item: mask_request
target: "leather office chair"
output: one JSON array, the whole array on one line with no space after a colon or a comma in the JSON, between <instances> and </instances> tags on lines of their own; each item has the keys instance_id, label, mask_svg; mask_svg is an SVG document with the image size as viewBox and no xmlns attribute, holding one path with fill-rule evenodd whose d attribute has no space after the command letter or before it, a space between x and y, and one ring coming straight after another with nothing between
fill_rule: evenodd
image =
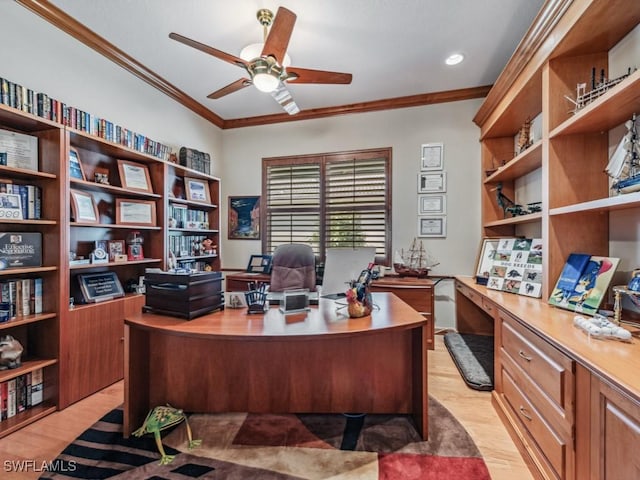
<instances>
[{"instance_id":1,"label":"leather office chair","mask_svg":"<svg viewBox=\"0 0 640 480\"><path fill-rule=\"evenodd\" d=\"M305 288L315 292L316 288L315 255L310 245L293 243L278 246L273 253L270 286L270 291L275 292L280 292L289 289Z\"/></svg>"}]
</instances>

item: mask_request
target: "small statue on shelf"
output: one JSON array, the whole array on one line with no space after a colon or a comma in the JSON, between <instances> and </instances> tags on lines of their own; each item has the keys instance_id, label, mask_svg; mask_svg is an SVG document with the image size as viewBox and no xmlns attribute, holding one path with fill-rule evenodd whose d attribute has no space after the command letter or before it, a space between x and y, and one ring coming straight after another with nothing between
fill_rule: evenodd
<instances>
[{"instance_id":1,"label":"small statue on shelf","mask_svg":"<svg viewBox=\"0 0 640 480\"><path fill-rule=\"evenodd\" d=\"M23 348L19 341L10 335L5 336L0 338L0 370L12 369L17 368L21 365L21 355L23 351Z\"/></svg>"},{"instance_id":2,"label":"small statue on shelf","mask_svg":"<svg viewBox=\"0 0 640 480\"><path fill-rule=\"evenodd\" d=\"M214 244L212 239L207 237L202 240L202 250L203 254L208 255L215 255L216 253L216 247Z\"/></svg>"}]
</instances>

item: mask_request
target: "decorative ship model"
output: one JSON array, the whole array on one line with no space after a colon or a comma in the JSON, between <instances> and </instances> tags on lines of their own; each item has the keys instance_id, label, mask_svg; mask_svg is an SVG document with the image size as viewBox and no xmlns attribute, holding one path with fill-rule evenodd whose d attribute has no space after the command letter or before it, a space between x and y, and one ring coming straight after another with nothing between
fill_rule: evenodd
<instances>
[{"instance_id":1,"label":"decorative ship model","mask_svg":"<svg viewBox=\"0 0 640 480\"><path fill-rule=\"evenodd\" d=\"M606 80L604 69L601 70L600 81L596 83L596 69L592 68L592 74L591 89L588 93L586 90L586 83L578 83L576 89L576 98L575 100L565 95L565 98L569 100L575 107L572 111L574 114L601 96L613 87L621 82L626 78L630 76L632 72L631 68L628 69L628 73L611 80Z\"/></svg>"},{"instance_id":2,"label":"decorative ship model","mask_svg":"<svg viewBox=\"0 0 640 480\"><path fill-rule=\"evenodd\" d=\"M419 278L426 277L431 269L440 264L432 256L427 253L421 240L419 242L414 238L410 247L405 254L404 248L399 254L396 250L394 261L394 268L397 274L402 277L406 276Z\"/></svg>"},{"instance_id":3,"label":"decorative ship model","mask_svg":"<svg viewBox=\"0 0 640 480\"><path fill-rule=\"evenodd\" d=\"M605 171L613 180L611 188L618 193L628 193L640 190L640 141L638 137L637 123L637 118L635 114L625 124L627 131L611 156Z\"/></svg>"}]
</instances>

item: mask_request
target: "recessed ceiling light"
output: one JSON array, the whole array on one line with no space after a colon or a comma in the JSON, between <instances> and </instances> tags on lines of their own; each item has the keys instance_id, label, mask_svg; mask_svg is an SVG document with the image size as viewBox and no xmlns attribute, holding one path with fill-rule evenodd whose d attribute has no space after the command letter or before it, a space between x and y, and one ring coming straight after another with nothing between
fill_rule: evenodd
<instances>
[{"instance_id":1,"label":"recessed ceiling light","mask_svg":"<svg viewBox=\"0 0 640 480\"><path fill-rule=\"evenodd\" d=\"M452 65L456 65L460 63L464 60L464 55L460 53L457 53L450 55L445 61L446 64L451 66Z\"/></svg>"}]
</instances>

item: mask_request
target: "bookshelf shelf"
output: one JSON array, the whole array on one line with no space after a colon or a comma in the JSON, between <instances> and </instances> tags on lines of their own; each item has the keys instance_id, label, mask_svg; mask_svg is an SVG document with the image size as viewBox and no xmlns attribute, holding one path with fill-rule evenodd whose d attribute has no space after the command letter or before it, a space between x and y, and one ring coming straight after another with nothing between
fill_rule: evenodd
<instances>
[{"instance_id":1,"label":"bookshelf shelf","mask_svg":"<svg viewBox=\"0 0 640 480\"><path fill-rule=\"evenodd\" d=\"M56 313L45 313L43 314L31 315L20 317L15 317L17 318L4 323L0 323L0 331L10 329L19 326L42 321L45 320L54 318L58 317Z\"/></svg>"},{"instance_id":2,"label":"bookshelf shelf","mask_svg":"<svg viewBox=\"0 0 640 480\"><path fill-rule=\"evenodd\" d=\"M53 365L57 363L57 359L26 359L28 360L23 360L21 366L14 369L0 371L0 383L25 374L31 372L40 368L44 368Z\"/></svg>"},{"instance_id":3,"label":"bookshelf shelf","mask_svg":"<svg viewBox=\"0 0 640 480\"><path fill-rule=\"evenodd\" d=\"M108 192L122 196L155 199L163 198L161 194L154 193L140 192L123 188L121 187L110 185L105 185L94 182L75 179L73 179L69 182L75 187L80 187L84 190L99 191Z\"/></svg>"},{"instance_id":4,"label":"bookshelf shelf","mask_svg":"<svg viewBox=\"0 0 640 480\"><path fill-rule=\"evenodd\" d=\"M9 224L22 225L56 225L59 223L54 220L42 220L35 219L31 220L0 220L0 224L9 225Z\"/></svg>"},{"instance_id":5,"label":"bookshelf shelf","mask_svg":"<svg viewBox=\"0 0 640 480\"><path fill-rule=\"evenodd\" d=\"M133 265L149 264L154 263L159 263L163 261L161 258L148 258L148 259L125 261L127 262L113 262L94 264L85 264L71 265L68 267L72 270L85 269L92 269L108 267L125 267Z\"/></svg>"},{"instance_id":6,"label":"bookshelf shelf","mask_svg":"<svg viewBox=\"0 0 640 480\"><path fill-rule=\"evenodd\" d=\"M5 166L0 166L0 174L5 175L10 175L13 177L23 179L35 179L39 178L44 179L56 179L57 175L44 172L16 168Z\"/></svg>"},{"instance_id":7,"label":"bookshelf shelf","mask_svg":"<svg viewBox=\"0 0 640 480\"><path fill-rule=\"evenodd\" d=\"M22 412L18 413L14 417L0 421L0 438L2 438L50 414L55 412L57 409L56 405L51 402L47 401L42 404L30 408Z\"/></svg>"},{"instance_id":8,"label":"bookshelf shelf","mask_svg":"<svg viewBox=\"0 0 640 480\"><path fill-rule=\"evenodd\" d=\"M28 267L0 270L0 276L12 276L24 274L50 272L58 270L58 266L45 266L43 267Z\"/></svg>"},{"instance_id":9,"label":"bookshelf shelf","mask_svg":"<svg viewBox=\"0 0 640 480\"><path fill-rule=\"evenodd\" d=\"M200 202L190 201L185 199L171 198L170 197L169 202L176 204L181 204L194 207L201 208L215 209L219 207L216 204Z\"/></svg>"},{"instance_id":10,"label":"bookshelf shelf","mask_svg":"<svg viewBox=\"0 0 640 480\"><path fill-rule=\"evenodd\" d=\"M77 227L100 228L114 229L135 230L154 230L158 231L162 229L162 226L135 225L128 225L106 224L98 224L78 222L70 222L70 227Z\"/></svg>"},{"instance_id":11,"label":"bookshelf shelf","mask_svg":"<svg viewBox=\"0 0 640 480\"><path fill-rule=\"evenodd\" d=\"M542 167L542 142L538 141L522 153L514 158L484 180L485 184L491 184L509 180L513 180Z\"/></svg>"},{"instance_id":12,"label":"bookshelf shelf","mask_svg":"<svg viewBox=\"0 0 640 480\"><path fill-rule=\"evenodd\" d=\"M532 213L534 214L522 215L518 216L495 221L487 222L484 225L485 228L489 228L499 226L512 225L539 222L542 217L542 213Z\"/></svg>"}]
</instances>

